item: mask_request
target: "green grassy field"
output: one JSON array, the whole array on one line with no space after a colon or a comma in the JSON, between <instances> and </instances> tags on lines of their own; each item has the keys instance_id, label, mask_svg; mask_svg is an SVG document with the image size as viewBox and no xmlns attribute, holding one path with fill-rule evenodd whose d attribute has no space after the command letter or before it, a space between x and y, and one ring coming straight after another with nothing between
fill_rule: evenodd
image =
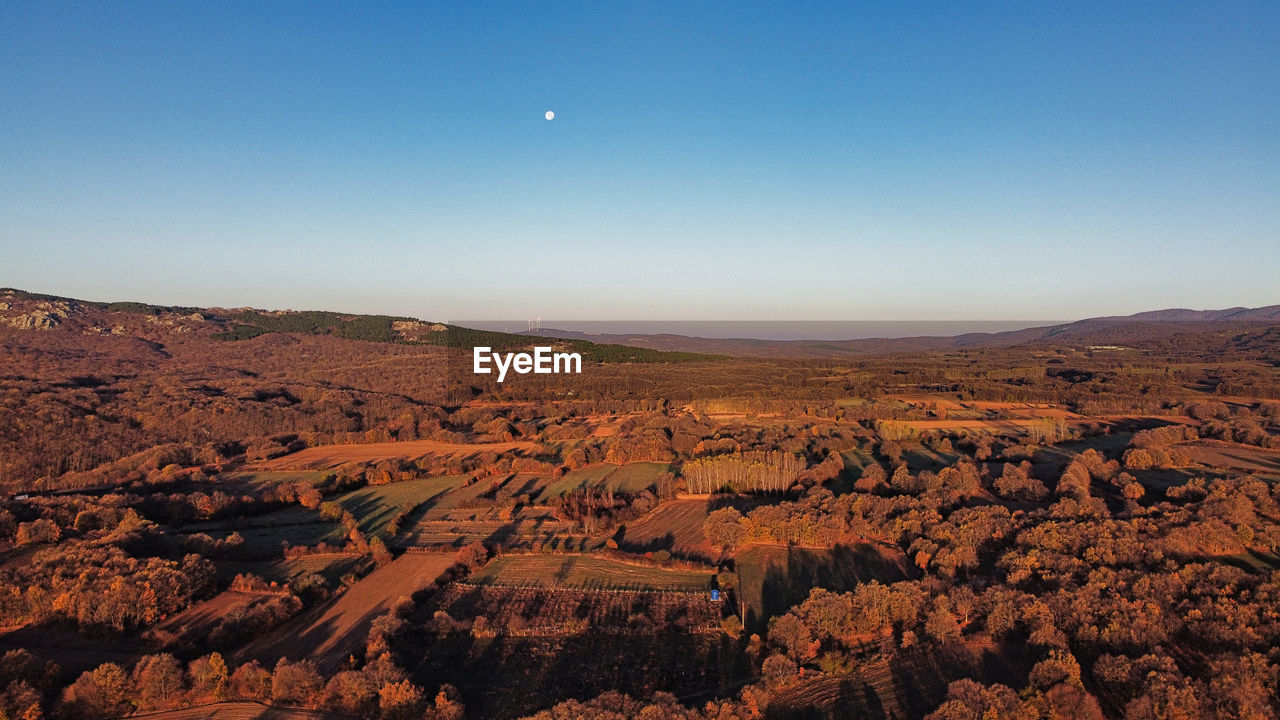
<instances>
[{"instance_id":1,"label":"green grassy field","mask_svg":"<svg viewBox=\"0 0 1280 720\"><path fill-rule=\"evenodd\" d=\"M595 486L601 484L609 474L616 470L618 466L602 463L587 466L570 471L558 480L546 487L536 499L537 502L545 503L575 490L582 488Z\"/></svg>"},{"instance_id":2,"label":"green grassy field","mask_svg":"<svg viewBox=\"0 0 1280 720\"><path fill-rule=\"evenodd\" d=\"M495 559L471 576L473 583L516 587L533 586L584 589L608 589L702 591L710 590L713 575L710 571L676 570L623 563L603 557L587 555L507 555Z\"/></svg>"},{"instance_id":3,"label":"green grassy field","mask_svg":"<svg viewBox=\"0 0 1280 720\"><path fill-rule=\"evenodd\" d=\"M339 496L333 500L350 512L358 521L360 530L368 536L383 533L387 525L396 514L426 501L431 501L432 507L445 506L456 493L452 492L461 488L464 478L457 476L444 476L366 487Z\"/></svg>"},{"instance_id":4,"label":"green grassy field","mask_svg":"<svg viewBox=\"0 0 1280 720\"><path fill-rule=\"evenodd\" d=\"M535 500L540 503L545 503L575 490L590 487L606 487L614 491L627 492L638 492L655 485L658 477L671 469L669 463L651 462L627 463L621 466L605 463L590 465L566 473L563 477L547 486Z\"/></svg>"},{"instance_id":5,"label":"green grassy field","mask_svg":"<svg viewBox=\"0 0 1280 720\"><path fill-rule=\"evenodd\" d=\"M620 466L606 477L604 482L605 486L616 491L629 492L639 492L655 485L659 476L666 472L670 471L670 464L658 462L636 462Z\"/></svg>"}]
</instances>

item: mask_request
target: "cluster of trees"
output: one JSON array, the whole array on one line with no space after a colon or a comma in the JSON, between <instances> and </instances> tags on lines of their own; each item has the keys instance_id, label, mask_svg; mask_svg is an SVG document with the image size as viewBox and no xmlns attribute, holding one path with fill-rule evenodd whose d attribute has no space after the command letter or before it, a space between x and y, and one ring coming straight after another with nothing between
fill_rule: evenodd
<instances>
[{"instance_id":1,"label":"cluster of trees","mask_svg":"<svg viewBox=\"0 0 1280 720\"><path fill-rule=\"evenodd\" d=\"M26 649L12 649L0 654L0 717L27 720L39 720L44 717L43 702L46 694L57 689L61 670L56 663L41 661Z\"/></svg>"},{"instance_id":2,"label":"cluster of trees","mask_svg":"<svg viewBox=\"0 0 1280 720\"><path fill-rule=\"evenodd\" d=\"M622 693L610 691L586 701L568 700L530 716L526 720L746 720L760 717L763 709L767 706L767 695L754 687L744 690L744 700L740 702L731 700L709 701L701 708L690 708L684 705L674 696L668 693L658 692L645 702Z\"/></svg>"},{"instance_id":3,"label":"cluster of trees","mask_svg":"<svg viewBox=\"0 0 1280 720\"><path fill-rule=\"evenodd\" d=\"M227 700L257 700L279 705L328 710L376 720L462 720L466 712L456 691L445 685L433 697L409 680L404 672L384 653L357 670L345 670L325 679L308 660L292 662L282 657L270 671L255 661L230 669L223 656L215 652L184 664L169 653L143 656L130 671L117 663L105 663L79 677L63 691L54 710L61 717L94 720L120 717L138 711L164 710Z\"/></svg>"},{"instance_id":4,"label":"cluster of trees","mask_svg":"<svg viewBox=\"0 0 1280 720\"><path fill-rule=\"evenodd\" d=\"M996 494L1003 498L1034 501L1040 501L1046 498L1049 492L1044 483L1034 476L1031 463L1025 460L1020 464L1004 463L1000 477L995 479L993 483L993 489Z\"/></svg>"},{"instance_id":5,"label":"cluster of trees","mask_svg":"<svg viewBox=\"0 0 1280 720\"><path fill-rule=\"evenodd\" d=\"M765 677L782 678L795 674L798 663L825 668L847 666L846 658L861 642L892 637L894 647L909 647L922 641L947 642L981 630L997 638L1016 638L1045 653L1023 691L969 681L955 684L932 719L995 717L1101 717L1101 706L1121 708L1127 718L1272 717L1277 678L1276 657L1266 654L1280 642L1280 621L1272 611L1280 594L1280 574L1259 574L1204 558L1253 550L1269 554L1280 548L1280 490L1256 479L1232 478L1197 483L1168 502L1147 508L1129 506L1122 517L1114 517L1103 502L1068 491L1052 507L1014 515L999 507L966 507L907 526L899 541L927 574L923 580L886 586L860 585L854 593L837 594L815 589L808 600L773 621L768 638L783 657L766 661ZM1066 474L1085 477L1114 473L1114 465L1095 456L1076 460ZM1196 647L1208 660L1191 659L1176 647ZM836 497L825 501L829 510L845 509ZM934 562L945 550L953 553L954 561ZM1215 674L1202 673L1202 662L1213 667ZM994 561L995 574L982 571Z\"/></svg>"},{"instance_id":6,"label":"cluster of trees","mask_svg":"<svg viewBox=\"0 0 1280 720\"><path fill-rule=\"evenodd\" d=\"M595 533L615 526L646 514L658 505L658 496L650 490L635 492L619 492L603 487L584 487L565 493L554 501L555 514L557 518L579 524L587 533Z\"/></svg>"},{"instance_id":7,"label":"cluster of trees","mask_svg":"<svg viewBox=\"0 0 1280 720\"><path fill-rule=\"evenodd\" d=\"M128 629L146 627L167 616L185 609L195 600L207 596L215 587L215 567L203 556L189 554L179 561L153 557L140 558L129 555L118 546L75 544L38 550L27 562L0 568L0 623L11 625L61 620L84 629L94 628L123 632Z\"/></svg>"},{"instance_id":8,"label":"cluster of trees","mask_svg":"<svg viewBox=\"0 0 1280 720\"><path fill-rule=\"evenodd\" d=\"M215 465L251 448L260 456L287 451L291 443L355 442L427 436L442 429L439 407L445 400L446 374L437 349L348 342L328 337L280 337L250 344L212 342L199 335L187 338L179 352L164 352L157 345L126 336L52 332L7 334L0 360L13 374L0 391L0 485L10 492L115 485L145 480L165 465ZM186 454L155 465L149 457L176 449ZM275 441L281 434L294 436L290 444Z\"/></svg>"},{"instance_id":9,"label":"cluster of trees","mask_svg":"<svg viewBox=\"0 0 1280 720\"><path fill-rule=\"evenodd\" d=\"M300 612L304 606L301 599L291 593L267 597L234 610L221 617L204 639L192 639L195 643L218 648L233 648L283 623Z\"/></svg>"},{"instance_id":10,"label":"cluster of trees","mask_svg":"<svg viewBox=\"0 0 1280 720\"><path fill-rule=\"evenodd\" d=\"M804 458L782 451L750 451L690 460L682 465L681 472L689 492L703 494L727 491L738 492L785 492L792 488L806 467Z\"/></svg>"}]
</instances>

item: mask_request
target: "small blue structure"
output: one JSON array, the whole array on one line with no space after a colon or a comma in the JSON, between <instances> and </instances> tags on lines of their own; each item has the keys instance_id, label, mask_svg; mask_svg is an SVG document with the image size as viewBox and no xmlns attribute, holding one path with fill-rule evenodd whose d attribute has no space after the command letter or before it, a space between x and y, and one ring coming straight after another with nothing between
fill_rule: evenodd
<instances>
[{"instance_id":1,"label":"small blue structure","mask_svg":"<svg viewBox=\"0 0 1280 720\"><path fill-rule=\"evenodd\" d=\"M714 601L720 601L720 589L711 589L711 599Z\"/></svg>"}]
</instances>

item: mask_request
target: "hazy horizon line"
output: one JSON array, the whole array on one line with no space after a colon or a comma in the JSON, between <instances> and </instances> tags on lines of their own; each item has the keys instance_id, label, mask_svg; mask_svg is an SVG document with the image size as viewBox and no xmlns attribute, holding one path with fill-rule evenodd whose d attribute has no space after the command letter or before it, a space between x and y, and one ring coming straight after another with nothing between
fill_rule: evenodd
<instances>
[{"instance_id":1,"label":"hazy horizon line","mask_svg":"<svg viewBox=\"0 0 1280 720\"><path fill-rule=\"evenodd\" d=\"M779 341L829 341L833 342L867 339L935 336L951 337L973 333L998 333L1059 324L1071 321L1053 320L586 320L449 320L450 324L476 329L511 333L568 332L591 336L644 335L665 335L726 340L737 339Z\"/></svg>"}]
</instances>

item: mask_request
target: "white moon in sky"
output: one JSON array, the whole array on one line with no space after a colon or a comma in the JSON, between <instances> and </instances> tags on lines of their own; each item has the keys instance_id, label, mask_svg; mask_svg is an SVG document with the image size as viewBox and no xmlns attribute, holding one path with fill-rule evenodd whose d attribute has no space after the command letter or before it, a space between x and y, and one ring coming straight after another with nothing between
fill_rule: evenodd
<instances>
[{"instance_id":1,"label":"white moon in sky","mask_svg":"<svg viewBox=\"0 0 1280 720\"><path fill-rule=\"evenodd\" d=\"M553 120L555 116L554 112L549 110L545 114L545 118L548 120Z\"/></svg>"}]
</instances>

